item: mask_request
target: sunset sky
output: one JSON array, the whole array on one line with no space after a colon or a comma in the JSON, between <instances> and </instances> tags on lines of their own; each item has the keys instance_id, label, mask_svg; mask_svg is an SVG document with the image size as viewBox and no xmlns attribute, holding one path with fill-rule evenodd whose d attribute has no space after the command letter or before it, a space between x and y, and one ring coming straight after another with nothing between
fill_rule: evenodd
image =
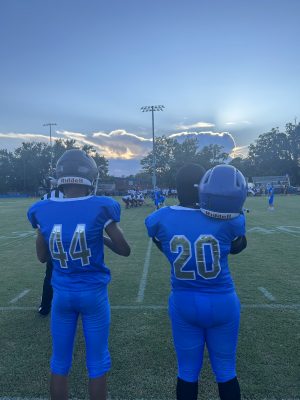
<instances>
[{"instance_id":1,"label":"sunset sky","mask_svg":"<svg viewBox=\"0 0 300 400\"><path fill-rule=\"evenodd\" d=\"M139 171L139 161L151 148L151 114L139 111L142 106L161 104L165 106L164 111L155 113L155 134L180 137L187 133L199 135L200 146L215 143L223 146L226 151L236 154L246 153L248 145L261 134L276 126L284 129L285 124L300 116L300 22L300 0L294 0L113 0L7 0L0 3L0 148L14 149L25 140L49 141L49 131L43 124L49 122L58 123L52 133L55 138L75 138L80 144L89 143L110 160L110 174L125 175Z\"/></svg>"}]
</instances>

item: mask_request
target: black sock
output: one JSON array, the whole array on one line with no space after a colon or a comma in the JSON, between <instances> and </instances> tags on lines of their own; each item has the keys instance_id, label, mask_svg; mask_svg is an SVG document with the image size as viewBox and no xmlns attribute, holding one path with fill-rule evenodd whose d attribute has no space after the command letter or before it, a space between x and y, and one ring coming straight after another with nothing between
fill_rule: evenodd
<instances>
[{"instance_id":1,"label":"black sock","mask_svg":"<svg viewBox=\"0 0 300 400\"><path fill-rule=\"evenodd\" d=\"M189 382L185 381L178 377L177 380L176 395L177 393L177 400L197 400L198 390L198 381L194 382Z\"/></svg>"},{"instance_id":2,"label":"black sock","mask_svg":"<svg viewBox=\"0 0 300 400\"><path fill-rule=\"evenodd\" d=\"M220 383L218 383L219 395L221 400L241 400L241 397L239 383L237 379L237 377L234 378L226 382Z\"/></svg>"}]
</instances>

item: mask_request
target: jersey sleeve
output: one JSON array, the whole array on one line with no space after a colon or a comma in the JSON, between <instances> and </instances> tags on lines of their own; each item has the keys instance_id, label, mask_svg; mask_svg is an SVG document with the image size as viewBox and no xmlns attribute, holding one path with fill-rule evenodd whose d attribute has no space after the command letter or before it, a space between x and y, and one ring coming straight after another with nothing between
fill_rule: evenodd
<instances>
[{"instance_id":1,"label":"jersey sleeve","mask_svg":"<svg viewBox=\"0 0 300 400\"><path fill-rule=\"evenodd\" d=\"M149 238L150 237L155 237L157 233L159 228L160 214L160 210L156 211L151 214L146 218L145 223Z\"/></svg>"},{"instance_id":2,"label":"jersey sleeve","mask_svg":"<svg viewBox=\"0 0 300 400\"><path fill-rule=\"evenodd\" d=\"M233 239L234 239L238 237L245 236L246 232L245 223L245 218L243 214L241 214L241 215L233 219L231 222L232 231L233 235Z\"/></svg>"},{"instance_id":3,"label":"jersey sleeve","mask_svg":"<svg viewBox=\"0 0 300 400\"><path fill-rule=\"evenodd\" d=\"M36 213L36 206L35 204L31 206L27 212L27 217L33 228L35 229L39 228L38 222L36 218L35 211Z\"/></svg>"},{"instance_id":4,"label":"jersey sleeve","mask_svg":"<svg viewBox=\"0 0 300 400\"><path fill-rule=\"evenodd\" d=\"M121 209L120 204L116 201L112 199L111 200L106 206L105 209L105 218L106 220L104 224L104 228L106 228L110 223L115 222L120 222Z\"/></svg>"}]
</instances>

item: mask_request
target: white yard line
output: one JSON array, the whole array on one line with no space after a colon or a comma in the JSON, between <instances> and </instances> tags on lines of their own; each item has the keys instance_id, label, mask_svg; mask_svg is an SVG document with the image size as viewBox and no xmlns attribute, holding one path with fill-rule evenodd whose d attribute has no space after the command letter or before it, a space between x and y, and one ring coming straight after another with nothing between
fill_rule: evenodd
<instances>
[{"instance_id":1,"label":"white yard line","mask_svg":"<svg viewBox=\"0 0 300 400\"><path fill-rule=\"evenodd\" d=\"M10 304L14 304L15 303L20 299L26 295L30 290L31 289L25 289L25 290L20 293L20 294L10 301L9 302Z\"/></svg>"},{"instance_id":2,"label":"white yard line","mask_svg":"<svg viewBox=\"0 0 300 400\"><path fill-rule=\"evenodd\" d=\"M287 234L293 237L299 238L300 236L300 235L295 234L297 233L292 233L290 232L277 229L277 232L284 234Z\"/></svg>"},{"instance_id":3,"label":"white yard line","mask_svg":"<svg viewBox=\"0 0 300 400\"><path fill-rule=\"evenodd\" d=\"M275 298L266 288L262 287L258 287L258 289L267 299L271 301L275 301L276 300Z\"/></svg>"},{"instance_id":4,"label":"white yard line","mask_svg":"<svg viewBox=\"0 0 300 400\"><path fill-rule=\"evenodd\" d=\"M282 304L254 304L248 303L250 304L242 304L242 309L269 309L274 310L278 309L295 310L300 310L300 303ZM158 310L166 310L168 305L112 305L111 308L113 310L136 310L140 311L151 310L157 311ZM37 310L37 307L8 306L6 307L0 307L0 311L30 311Z\"/></svg>"},{"instance_id":5,"label":"white yard line","mask_svg":"<svg viewBox=\"0 0 300 400\"><path fill-rule=\"evenodd\" d=\"M150 237L148 244L144 265L142 277L140 283L139 289L136 302L137 301L139 303L143 302L145 289L146 288L148 272L149 270L150 260L152 245L152 240Z\"/></svg>"},{"instance_id":6,"label":"white yard line","mask_svg":"<svg viewBox=\"0 0 300 400\"><path fill-rule=\"evenodd\" d=\"M29 311L36 310L37 312L38 308L39 307L27 307L23 306L25 307L19 306L10 306L6 307L0 307L0 311Z\"/></svg>"}]
</instances>

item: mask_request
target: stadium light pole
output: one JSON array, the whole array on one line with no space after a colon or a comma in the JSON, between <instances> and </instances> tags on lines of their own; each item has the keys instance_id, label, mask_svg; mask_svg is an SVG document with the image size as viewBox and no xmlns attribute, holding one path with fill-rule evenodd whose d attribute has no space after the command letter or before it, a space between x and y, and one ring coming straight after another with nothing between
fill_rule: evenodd
<instances>
[{"instance_id":1,"label":"stadium light pole","mask_svg":"<svg viewBox=\"0 0 300 400\"><path fill-rule=\"evenodd\" d=\"M49 126L50 145L50 173L52 173L53 163L53 158L52 141L52 129L51 131L52 126L56 126L58 124L54 123L46 123L42 125L45 126Z\"/></svg>"},{"instance_id":2,"label":"stadium light pole","mask_svg":"<svg viewBox=\"0 0 300 400\"><path fill-rule=\"evenodd\" d=\"M156 184L156 155L155 150L156 152L155 145L154 125L154 112L159 111L163 111L165 107L163 106L165 105L158 105L152 106L154 105L150 106L145 106L141 107L141 111L144 112L151 112L152 114L152 129L153 149L153 154L152 165L153 169L152 178L153 190L155 190Z\"/></svg>"}]
</instances>

